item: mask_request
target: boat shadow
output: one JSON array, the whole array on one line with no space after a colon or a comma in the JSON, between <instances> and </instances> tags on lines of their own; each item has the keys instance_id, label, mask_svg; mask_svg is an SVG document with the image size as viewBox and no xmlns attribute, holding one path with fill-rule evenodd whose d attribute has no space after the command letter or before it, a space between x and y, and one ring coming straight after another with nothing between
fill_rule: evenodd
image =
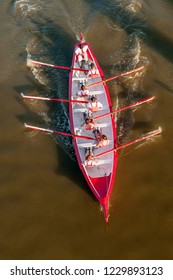
<instances>
[{"instance_id":1,"label":"boat shadow","mask_svg":"<svg viewBox=\"0 0 173 280\"><path fill-rule=\"evenodd\" d=\"M170 93L173 93L173 89L163 82L159 80L155 79L154 80L155 84L156 83L161 87L165 89Z\"/></svg>"},{"instance_id":2,"label":"boat shadow","mask_svg":"<svg viewBox=\"0 0 173 280\"><path fill-rule=\"evenodd\" d=\"M86 193L91 196L94 201L97 201L93 194L92 193L81 171L77 162L77 158L76 160L71 160L68 155L64 152L64 150L57 146L57 151L58 165L55 171L56 174L62 176L62 175L66 177L72 182L79 188Z\"/></svg>"}]
</instances>

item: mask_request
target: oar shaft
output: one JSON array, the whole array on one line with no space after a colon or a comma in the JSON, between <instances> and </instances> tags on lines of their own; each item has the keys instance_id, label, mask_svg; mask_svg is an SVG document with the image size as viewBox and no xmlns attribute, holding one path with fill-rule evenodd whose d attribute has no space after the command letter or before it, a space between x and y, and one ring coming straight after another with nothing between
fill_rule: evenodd
<instances>
[{"instance_id":1,"label":"oar shaft","mask_svg":"<svg viewBox=\"0 0 173 280\"><path fill-rule=\"evenodd\" d=\"M32 129L33 130L37 130L43 132L47 132L53 134L57 134L61 135L75 138L79 138L91 140L95 140L95 138L85 136L81 135L74 135L69 133L57 131L56 130L52 130L39 127L29 125L25 123L25 127L28 128Z\"/></svg>"},{"instance_id":2,"label":"oar shaft","mask_svg":"<svg viewBox=\"0 0 173 280\"><path fill-rule=\"evenodd\" d=\"M141 67L134 69L128 71L112 77L101 81L95 83L87 86L87 88L88 88L104 83L110 81L114 79L116 79L123 76L130 74L134 72L136 72L143 69L144 67L145 66L141 66Z\"/></svg>"},{"instance_id":3,"label":"oar shaft","mask_svg":"<svg viewBox=\"0 0 173 280\"><path fill-rule=\"evenodd\" d=\"M31 63L36 64L42 66L46 66L50 67L55 68L66 70L71 70L69 71L73 70L87 72L89 71L87 69L75 68L68 67L64 66L60 66L46 63L41 62L32 60L31 61L30 59Z\"/></svg>"}]
</instances>

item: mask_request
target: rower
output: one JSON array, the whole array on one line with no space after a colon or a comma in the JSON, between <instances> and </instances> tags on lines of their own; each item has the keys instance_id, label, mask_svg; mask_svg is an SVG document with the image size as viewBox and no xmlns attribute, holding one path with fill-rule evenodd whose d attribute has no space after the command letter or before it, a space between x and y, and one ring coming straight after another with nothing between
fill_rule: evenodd
<instances>
[{"instance_id":1,"label":"rower","mask_svg":"<svg viewBox=\"0 0 173 280\"><path fill-rule=\"evenodd\" d=\"M109 145L110 141L111 140L108 140L106 135L103 134L101 137L101 140L97 143L96 147L99 148L105 147Z\"/></svg>"},{"instance_id":2,"label":"rower","mask_svg":"<svg viewBox=\"0 0 173 280\"><path fill-rule=\"evenodd\" d=\"M93 130L93 132L97 142L101 141L102 132L101 128L97 127Z\"/></svg>"},{"instance_id":3,"label":"rower","mask_svg":"<svg viewBox=\"0 0 173 280\"><path fill-rule=\"evenodd\" d=\"M98 101L97 101L96 97L91 97L90 101L87 103L87 108L88 108L90 112L95 112L100 111L98 110L103 108L103 105Z\"/></svg>"},{"instance_id":4,"label":"rower","mask_svg":"<svg viewBox=\"0 0 173 280\"><path fill-rule=\"evenodd\" d=\"M81 165L88 167L92 167L96 165L97 165L97 164L94 158L93 154L90 150L89 148L89 152L88 155L86 155L84 163Z\"/></svg>"},{"instance_id":5,"label":"rower","mask_svg":"<svg viewBox=\"0 0 173 280\"><path fill-rule=\"evenodd\" d=\"M93 130L96 126L92 119L89 117L88 116L85 120L84 124L83 124L80 126L86 130Z\"/></svg>"},{"instance_id":6,"label":"rower","mask_svg":"<svg viewBox=\"0 0 173 280\"><path fill-rule=\"evenodd\" d=\"M94 78L99 76L99 72L97 68L96 70L95 64L93 63L92 62L90 66L91 68L88 73L88 77Z\"/></svg>"},{"instance_id":7,"label":"rower","mask_svg":"<svg viewBox=\"0 0 173 280\"><path fill-rule=\"evenodd\" d=\"M89 90L86 89L88 88L84 87L86 86L82 84L81 87L81 88L76 95L81 97L85 97L89 95Z\"/></svg>"}]
</instances>

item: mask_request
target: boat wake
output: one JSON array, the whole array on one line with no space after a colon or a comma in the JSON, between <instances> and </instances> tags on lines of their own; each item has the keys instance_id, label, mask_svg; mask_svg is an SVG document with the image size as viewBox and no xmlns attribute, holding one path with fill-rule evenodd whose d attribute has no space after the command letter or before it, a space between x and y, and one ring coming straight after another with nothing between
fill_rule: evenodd
<instances>
[{"instance_id":1,"label":"boat wake","mask_svg":"<svg viewBox=\"0 0 173 280\"><path fill-rule=\"evenodd\" d=\"M14 11L16 16L19 16L19 19L22 16L26 17L30 17L34 15L37 11L42 9L42 1L40 0L16 0L14 3Z\"/></svg>"},{"instance_id":2,"label":"boat wake","mask_svg":"<svg viewBox=\"0 0 173 280\"><path fill-rule=\"evenodd\" d=\"M132 1L126 0L122 1L118 0L117 2L124 10L129 12L129 11L134 13L138 13L142 11L143 9L143 7L144 1L140 0L130 0Z\"/></svg>"},{"instance_id":3,"label":"boat wake","mask_svg":"<svg viewBox=\"0 0 173 280\"><path fill-rule=\"evenodd\" d=\"M138 36L138 32L134 32L126 38L125 46L117 55L117 52L112 60L117 62L112 67L111 73L121 73L126 71L132 69L139 67L139 65L143 65L144 67L142 70L123 77L118 80L118 85L119 87L118 94L115 99L117 100L116 105L116 109L127 106L129 104L133 104L137 100L142 99L144 92L143 83L143 79L145 75L146 69L149 63L148 58L142 55L142 47L141 40ZM118 139L120 144L127 141L130 133L135 123L132 109L118 115L116 122L117 123Z\"/></svg>"}]
</instances>

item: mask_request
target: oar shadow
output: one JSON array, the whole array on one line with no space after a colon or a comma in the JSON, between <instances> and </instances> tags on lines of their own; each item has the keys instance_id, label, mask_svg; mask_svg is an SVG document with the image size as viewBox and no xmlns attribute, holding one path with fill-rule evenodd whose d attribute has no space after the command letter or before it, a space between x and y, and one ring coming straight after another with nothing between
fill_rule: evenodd
<instances>
[{"instance_id":1,"label":"oar shadow","mask_svg":"<svg viewBox=\"0 0 173 280\"><path fill-rule=\"evenodd\" d=\"M150 132L152 129L153 131L153 124L149 122L144 120L145 121L136 121L133 127L133 130L140 130L142 134Z\"/></svg>"},{"instance_id":2,"label":"oar shadow","mask_svg":"<svg viewBox=\"0 0 173 280\"><path fill-rule=\"evenodd\" d=\"M154 79L155 82L160 86L165 89L170 93L173 93L173 88L169 87L168 85L161 81L160 80Z\"/></svg>"}]
</instances>

